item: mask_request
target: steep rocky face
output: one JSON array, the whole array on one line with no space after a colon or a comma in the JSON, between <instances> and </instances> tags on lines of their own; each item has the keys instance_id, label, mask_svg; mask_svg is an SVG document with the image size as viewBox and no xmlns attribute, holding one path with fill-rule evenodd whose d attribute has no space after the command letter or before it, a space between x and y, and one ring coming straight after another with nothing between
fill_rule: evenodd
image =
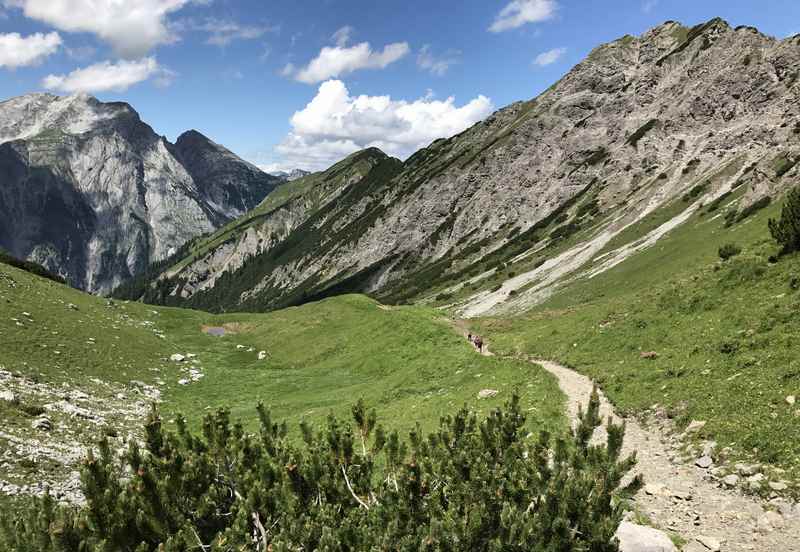
<instances>
[{"instance_id":1,"label":"steep rocky face","mask_svg":"<svg viewBox=\"0 0 800 552\"><path fill-rule=\"evenodd\" d=\"M245 213L257 205L278 184L278 179L262 171L253 165L244 161L222 146L213 142L198 132L193 130L180 135L174 146L175 155L193 179L207 205L211 206L221 222L227 222Z\"/></svg>"},{"instance_id":2,"label":"steep rocky face","mask_svg":"<svg viewBox=\"0 0 800 552\"><path fill-rule=\"evenodd\" d=\"M283 240L294 248L292 256L263 251L239 268L226 273L224 295L209 289L203 305L212 308L267 308L330 293L353 290L365 291L390 300L419 299L434 289L454 290L446 284L478 280L500 266L514 265L517 276L511 285L478 293L461 306L466 315L480 314L507 305L530 305L560 281L585 268L621 232L653 210L685 197L687 213L737 187L744 191L743 204L782 190L796 180L800 155L800 36L778 41L746 26L734 29L717 19L691 29L670 21L638 37L629 36L599 47L540 97L508 106L456 137L438 141L413 156L397 170L376 173L350 195L344 194ZM181 278L172 278L174 296L181 296ZM612 266L622 253L612 251L603 262ZM687 218L683 212L672 223L672 228ZM576 234L582 237L577 244L569 241Z\"/></svg>"},{"instance_id":3,"label":"steep rocky face","mask_svg":"<svg viewBox=\"0 0 800 552\"><path fill-rule=\"evenodd\" d=\"M144 269L151 263L171 254L192 237L209 232L256 205L278 182L195 132L175 147L153 132L128 104L102 103L87 95L60 97L47 94L33 94L0 102L0 245L18 257L31 259L68 279L71 284L90 291L105 292Z\"/></svg>"},{"instance_id":4,"label":"steep rocky face","mask_svg":"<svg viewBox=\"0 0 800 552\"><path fill-rule=\"evenodd\" d=\"M159 286L154 287L148 292L136 290L129 292L136 298L143 292L146 300L179 304L186 300L196 307L215 308L225 290L212 291L217 284L228 290L221 278L226 279L247 264L252 271L261 262L276 257L299 254L308 246L316 246L320 235L315 230L326 220L335 221L338 217L338 210L348 203L346 199L363 185L376 168L399 167L400 162L387 156L376 148L352 155L323 172L308 175L285 183L264 200L257 208L196 244L189 256L167 270Z\"/></svg>"}]
</instances>

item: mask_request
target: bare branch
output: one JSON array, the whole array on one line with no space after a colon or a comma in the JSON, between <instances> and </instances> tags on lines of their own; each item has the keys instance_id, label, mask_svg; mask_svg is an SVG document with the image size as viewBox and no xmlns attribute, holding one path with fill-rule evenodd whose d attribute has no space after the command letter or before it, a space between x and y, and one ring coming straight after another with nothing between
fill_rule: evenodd
<instances>
[{"instance_id":1,"label":"bare branch","mask_svg":"<svg viewBox=\"0 0 800 552\"><path fill-rule=\"evenodd\" d=\"M341 468L346 484L351 494L357 501L361 506L368 510L369 510L369 506L360 498L356 494L353 489L348 478L344 465L342 465Z\"/></svg>"},{"instance_id":2,"label":"bare branch","mask_svg":"<svg viewBox=\"0 0 800 552\"><path fill-rule=\"evenodd\" d=\"M260 544L258 548L265 550L267 549L267 538L268 540L267 532L264 527L260 519L258 512L253 512L252 516L255 526L259 533L260 537Z\"/></svg>"},{"instance_id":3,"label":"bare branch","mask_svg":"<svg viewBox=\"0 0 800 552\"><path fill-rule=\"evenodd\" d=\"M204 552L211 549L211 545L205 545L201 540L198 534L194 528L192 528L192 531L197 541L199 546L198 547L202 549Z\"/></svg>"}]
</instances>

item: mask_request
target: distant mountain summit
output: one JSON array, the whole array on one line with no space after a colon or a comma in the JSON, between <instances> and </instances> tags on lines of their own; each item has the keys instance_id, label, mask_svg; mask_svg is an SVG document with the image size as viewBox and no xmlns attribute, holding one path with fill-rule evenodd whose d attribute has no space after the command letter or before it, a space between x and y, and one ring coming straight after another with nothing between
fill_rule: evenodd
<instances>
[{"instance_id":1,"label":"distant mountain summit","mask_svg":"<svg viewBox=\"0 0 800 552\"><path fill-rule=\"evenodd\" d=\"M279 171L268 173L271 175L281 179L285 181L293 181L303 177L308 176L312 172L299 169L294 169L290 171Z\"/></svg>"},{"instance_id":2,"label":"distant mountain summit","mask_svg":"<svg viewBox=\"0 0 800 552\"><path fill-rule=\"evenodd\" d=\"M194 130L183 135L173 145L142 121L136 111L127 103L105 103L85 94L62 97L49 94L31 94L0 102L0 246L18 257L32 260L67 279L72 285L94 292L105 292L144 270L147 266L176 252L181 246L196 235L209 233L257 205L281 180L264 173Z\"/></svg>"}]
</instances>

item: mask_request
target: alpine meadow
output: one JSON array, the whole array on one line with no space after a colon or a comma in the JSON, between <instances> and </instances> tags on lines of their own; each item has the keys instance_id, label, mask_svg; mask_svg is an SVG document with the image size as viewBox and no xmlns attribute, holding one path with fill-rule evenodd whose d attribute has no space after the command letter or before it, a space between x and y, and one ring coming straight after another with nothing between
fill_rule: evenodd
<instances>
[{"instance_id":1,"label":"alpine meadow","mask_svg":"<svg viewBox=\"0 0 800 552\"><path fill-rule=\"evenodd\" d=\"M13 0L0 7L0 184L0 550L14 552L434 551L439 552L800 552L800 33L800 5L790 2L626 0L611 4L558 0L404 3L183 0Z\"/></svg>"}]
</instances>

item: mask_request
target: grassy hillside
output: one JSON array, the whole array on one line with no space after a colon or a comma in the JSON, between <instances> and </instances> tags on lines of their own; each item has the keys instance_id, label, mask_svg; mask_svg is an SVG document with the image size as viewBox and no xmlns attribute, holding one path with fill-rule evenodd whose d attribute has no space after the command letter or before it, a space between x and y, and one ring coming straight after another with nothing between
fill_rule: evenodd
<instances>
[{"instance_id":1,"label":"grassy hillside","mask_svg":"<svg viewBox=\"0 0 800 552\"><path fill-rule=\"evenodd\" d=\"M767 230L767 218L776 216L780 205L774 204L728 226L735 219L718 206L703 211L651 247L628 258L625 262L595 277L574 283L528 314L510 319L485 319L475 324L490 336L494 350L557 359L595 378L620 408L637 413L657 404L667 407L681 426L693 419L708 421L701 436L716 439L721 447L731 446L735 457L771 462L800 474L800 405L793 405L785 398L800 394L800 323L800 257L793 255L772 264L768 259L778 251ZM724 262L718 256L718 247L731 242L742 246L742 253ZM641 352L657 352L656 359L643 358ZM645 220L639 230L643 236L651 225Z\"/></svg>"},{"instance_id":2,"label":"grassy hillside","mask_svg":"<svg viewBox=\"0 0 800 552\"><path fill-rule=\"evenodd\" d=\"M388 308L362 296L343 296L267 314L216 314L101 299L7 265L0 264L0 381L18 395L14 401L0 400L0 457L15 449L15 439L30 440L44 452L33 456L15 453L0 479L17 483L56 480L77 468L62 457L77 443L90 444L103 433L113 437L118 448L139 424L154 389L161 392L161 411L171 420L179 411L195 426L208 410L226 406L249 427L256 427L256 403L263 402L295 432L301 419L320 426L331 411L346 418L352 405L361 397L390 426L405 432L418 423L430 430L442 416L466 404L483 413L507 400L515 390L520 394L533 430L563 428L563 397L552 377L528 363L479 356L436 310L416 307ZM31 424L44 414L53 422L52 430L31 430ZM482 388L498 390L495 398L477 399ZM209 328L225 328L223 336L208 334ZM187 357L181 363L169 359L176 352ZM191 369L202 376L192 381Z\"/></svg>"},{"instance_id":3,"label":"grassy hillside","mask_svg":"<svg viewBox=\"0 0 800 552\"><path fill-rule=\"evenodd\" d=\"M124 384L136 379L149 383L163 382L164 407L196 419L208 408L230 405L238 416L253 417L257 400L272 406L278 416L296 419L306 416L323 419L331 410L343 412L359 397L406 428L418 421L426 425L437 423L439 415L466 402L486 408L497 405L516 388L537 405L532 418L550 426L559 423L561 397L553 381L529 365L478 356L435 310L415 307L388 308L362 296L346 296L266 314L236 314L214 315L203 312L103 300L4 265L0 265L0 330L4 336L1 363L6 369L54 383L71 382L79 385L90 377ZM196 354L197 368L205 374L200 382L178 386L182 364L168 360L173 353ZM497 398L476 402L477 392L485 387L501 390ZM217 337L202 331L207 326L228 328L225 336ZM267 352L264 360L257 359L260 351Z\"/></svg>"},{"instance_id":4,"label":"grassy hillside","mask_svg":"<svg viewBox=\"0 0 800 552\"><path fill-rule=\"evenodd\" d=\"M255 208L210 235L195 241L186 253L179 258L175 263L167 268L166 272L171 275L176 274L187 265L203 257L225 242L238 238L250 227L262 221L293 200L299 198L304 198L310 211L317 209L328 193L345 185L355 175L365 175L371 167L370 158L358 152L344 159L325 171L310 174L295 180L285 182L277 187Z\"/></svg>"}]
</instances>

